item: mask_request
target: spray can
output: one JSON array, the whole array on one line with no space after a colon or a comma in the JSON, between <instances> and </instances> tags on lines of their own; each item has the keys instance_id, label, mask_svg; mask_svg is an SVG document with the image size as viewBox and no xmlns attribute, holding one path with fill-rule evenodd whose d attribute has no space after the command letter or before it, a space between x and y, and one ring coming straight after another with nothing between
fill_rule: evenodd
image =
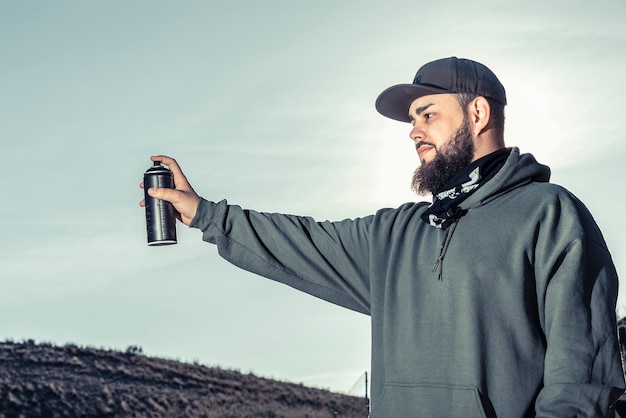
<instances>
[{"instance_id":1,"label":"spray can","mask_svg":"<svg viewBox=\"0 0 626 418\"><path fill-rule=\"evenodd\" d=\"M151 197L147 192L149 188L174 188L174 184L172 172L155 160L153 167L150 167L144 174L144 188L146 219L148 245L155 246L162 245L177 244L176 227L176 218L174 206L169 202Z\"/></svg>"}]
</instances>

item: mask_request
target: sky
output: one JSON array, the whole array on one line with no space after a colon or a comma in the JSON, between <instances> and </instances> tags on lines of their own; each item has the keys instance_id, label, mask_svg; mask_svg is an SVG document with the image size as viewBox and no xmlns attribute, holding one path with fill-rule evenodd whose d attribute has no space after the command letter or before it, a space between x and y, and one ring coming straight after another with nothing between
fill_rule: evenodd
<instances>
[{"instance_id":1,"label":"sky","mask_svg":"<svg viewBox=\"0 0 626 418\"><path fill-rule=\"evenodd\" d=\"M148 355L218 366L343 392L349 391L369 368L370 334L368 318L235 268L219 257L215 247L202 241L200 232L179 224L177 246L147 247L140 181L155 153L176 157L196 191L208 200L226 200L254 210L310 215L319 220L353 218L410 201L426 199L410 192L410 178L418 162L407 124L385 119L374 110L375 97L389 85L411 82L417 69L428 61L449 56L471 58L490 66L505 86L508 99L505 141L552 167L552 181L568 188L588 206L603 232L622 280L626 275L624 192L626 136L623 130L626 56L626 0L451 1L431 2L391 0L377 2L316 0L176 1L170 0L44 1L0 0L0 136L2 161L0 223L0 338L117 349L138 346ZM626 295L619 293L618 316L626 316Z\"/></svg>"}]
</instances>

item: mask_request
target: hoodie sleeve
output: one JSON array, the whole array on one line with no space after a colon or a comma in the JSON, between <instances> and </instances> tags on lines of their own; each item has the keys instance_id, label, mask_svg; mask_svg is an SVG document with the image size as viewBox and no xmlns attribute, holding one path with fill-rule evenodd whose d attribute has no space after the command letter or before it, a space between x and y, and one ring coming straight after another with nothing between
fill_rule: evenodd
<instances>
[{"instance_id":1,"label":"hoodie sleeve","mask_svg":"<svg viewBox=\"0 0 626 418\"><path fill-rule=\"evenodd\" d=\"M624 391L624 379L618 342L615 310L617 294L617 275L605 243L583 236L571 240L561 252L554 252L548 265L553 266L540 292L540 310L543 310L542 325L546 340L546 350L544 370L544 385L536 401L537 417L607 417L616 400ZM550 250L546 248L545 254L551 254Z\"/></svg>"},{"instance_id":2,"label":"hoodie sleeve","mask_svg":"<svg viewBox=\"0 0 626 418\"><path fill-rule=\"evenodd\" d=\"M368 245L369 241L368 226L372 217L336 222L318 222L308 217L270 213L263 213L244 209L235 205L230 205L224 200L217 203L201 199L197 212L189 227L199 228L203 233L203 240L217 245L219 254L234 265L257 274L280 282L325 300L362 313L370 314L368 272L369 268Z\"/></svg>"}]
</instances>

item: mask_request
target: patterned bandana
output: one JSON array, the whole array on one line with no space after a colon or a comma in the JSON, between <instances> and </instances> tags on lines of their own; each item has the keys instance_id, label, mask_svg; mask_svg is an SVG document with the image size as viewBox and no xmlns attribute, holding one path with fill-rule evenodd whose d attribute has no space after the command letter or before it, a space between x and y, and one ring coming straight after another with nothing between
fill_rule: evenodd
<instances>
[{"instance_id":1,"label":"patterned bandana","mask_svg":"<svg viewBox=\"0 0 626 418\"><path fill-rule=\"evenodd\" d=\"M459 204L472 194L472 193L496 174L504 164L509 155L510 149L503 148L485 156L473 162L454 176L443 186L441 191L433 195L433 202L421 217L423 221L434 227L438 228L445 229L467 212L460 209Z\"/></svg>"}]
</instances>

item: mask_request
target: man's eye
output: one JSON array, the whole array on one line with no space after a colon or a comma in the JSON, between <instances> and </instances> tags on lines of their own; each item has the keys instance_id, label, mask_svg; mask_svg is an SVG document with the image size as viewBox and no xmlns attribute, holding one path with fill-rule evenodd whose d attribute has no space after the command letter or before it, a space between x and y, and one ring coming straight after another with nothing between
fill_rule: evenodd
<instances>
[{"instance_id":1,"label":"man's eye","mask_svg":"<svg viewBox=\"0 0 626 418\"><path fill-rule=\"evenodd\" d=\"M426 121L427 120L431 118L434 117L434 113L426 113L424 117L425 117Z\"/></svg>"}]
</instances>

